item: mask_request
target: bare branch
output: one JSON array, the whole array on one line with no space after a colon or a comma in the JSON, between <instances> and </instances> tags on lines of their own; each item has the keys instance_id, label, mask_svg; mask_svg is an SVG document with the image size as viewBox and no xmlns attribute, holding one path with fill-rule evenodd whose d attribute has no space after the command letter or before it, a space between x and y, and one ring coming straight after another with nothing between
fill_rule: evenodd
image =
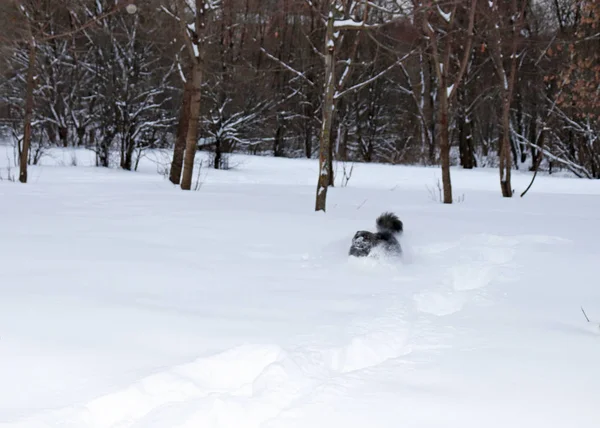
<instances>
[{"instance_id":1,"label":"bare branch","mask_svg":"<svg viewBox=\"0 0 600 428\"><path fill-rule=\"evenodd\" d=\"M308 82L311 86L315 86L315 83L309 79L301 72L295 69L276 57L271 54L262 47L260 47L261 52L262 52L270 59L277 62L289 71Z\"/></svg>"},{"instance_id":2,"label":"bare branch","mask_svg":"<svg viewBox=\"0 0 600 428\"><path fill-rule=\"evenodd\" d=\"M382 71L374 76L343 91L339 92L334 95L334 99L338 99L349 93L354 92L372 83L383 76L388 72L400 64L404 60L410 56L410 53L404 56Z\"/></svg>"}]
</instances>

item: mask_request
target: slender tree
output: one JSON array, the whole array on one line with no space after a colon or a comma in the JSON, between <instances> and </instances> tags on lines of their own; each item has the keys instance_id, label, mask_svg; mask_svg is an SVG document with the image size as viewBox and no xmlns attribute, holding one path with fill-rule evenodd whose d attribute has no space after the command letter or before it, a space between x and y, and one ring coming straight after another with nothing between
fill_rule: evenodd
<instances>
[{"instance_id":1,"label":"slender tree","mask_svg":"<svg viewBox=\"0 0 600 428\"><path fill-rule=\"evenodd\" d=\"M450 3L448 12L448 3L444 1L445 11L440 1L428 0L424 2L413 2L414 6L429 45L429 52L432 58L437 87L437 98L435 106L439 136L440 158L442 172L443 202L450 205L453 201L450 168L450 128L452 103L465 74L471 53L474 26L478 0L455 0ZM467 14L466 28L460 26L460 20Z\"/></svg>"},{"instance_id":2,"label":"slender tree","mask_svg":"<svg viewBox=\"0 0 600 428\"><path fill-rule=\"evenodd\" d=\"M403 61L408 55L396 61L388 68L364 81L348 87L353 70L356 55L359 45L361 32L379 28L395 20L395 11L386 9L366 0L325 0L325 7L324 68L324 82L321 129L319 141L319 173L317 185L315 211L326 211L327 188L333 184L333 169L332 128L336 118L336 109L338 100L347 95L369 85ZM354 39L350 49L350 53L345 61L345 65L338 80L336 76L336 66L339 59L335 54L347 36L346 32L351 32ZM388 17L387 21L376 23L369 23L369 12L372 7L383 11Z\"/></svg>"},{"instance_id":3,"label":"slender tree","mask_svg":"<svg viewBox=\"0 0 600 428\"><path fill-rule=\"evenodd\" d=\"M496 72L500 82L500 90L502 102L501 125L501 137L499 157L500 186L503 197L512 197L513 193L511 182L512 159L511 154L511 119L510 115L518 70L517 63L521 34L525 17L525 10L528 0L511 0L508 14L502 13L498 0L490 0L488 3L490 10L489 16L492 17L490 50L493 60ZM505 65L503 50L505 43L510 47L509 53L508 72ZM508 32L503 23L507 22L509 26Z\"/></svg>"},{"instance_id":4,"label":"slender tree","mask_svg":"<svg viewBox=\"0 0 600 428\"><path fill-rule=\"evenodd\" d=\"M185 151L183 159L183 170L181 180L181 190L191 190L195 156L197 150L202 91L202 86L204 79L205 44L210 33L207 29L208 20L207 15L214 17L214 13L219 7L218 3L208 0L177 0L168 5L163 5L162 9L175 19L180 30L180 35L183 41L184 48L188 70L186 74L185 90L180 118L178 141L180 141L173 159L172 165L171 182L177 182L177 172L179 168L179 162L181 155L181 141L187 120L187 132L185 132ZM189 112L187 105L189 101Z\"/></svg>"}]
</instances>

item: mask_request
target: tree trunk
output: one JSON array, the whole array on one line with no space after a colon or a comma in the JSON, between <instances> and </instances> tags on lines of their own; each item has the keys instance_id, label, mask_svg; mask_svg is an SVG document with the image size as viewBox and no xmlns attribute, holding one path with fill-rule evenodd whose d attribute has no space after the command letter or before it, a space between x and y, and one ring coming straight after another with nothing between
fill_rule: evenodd
<instances>
[{"instance_id":1,"label":"tree trunk","mask_svg":"<svg viewBox=\"0 0 600 428\"><path fill-rule=\"evenodd\" d=\"M511 152L513 157L512 159L512 163L515 167L515 169L519 169L518 164L519 166L519 160L521 156L520 153L520 146L518 146L516 141L512 138L509 137L509 141L511 148Z\"/></svg>"},{"instance_id":2,"label":"tree trunk","mask_svg":"<svg viewBox=\"0 0 600 428\"><path fill-rule=\"evenodd\" d=\"M503 197L512 197L513 193L511 183L512 151L510 133L510 120L511 92L511 86L512 78L508 82L506 79L506 74L502 65L500 55L496 66L498 70L498 74L508 83L503 87L502 106L502 115L501 122L502 128L501 141L499 151L499 165L501 192Z\"/></svg>"},{"instance_id":3,"label":"tree trunk","mask_svg":"<svg viewBox=\"0 0 600 428\"><path fill-rule=\"evenodd\" d=\"M328 155L328 164L329 186L334 188L335 182L334 184L335 178L333 165L334 153L334 144L338 137L337 128L333 125L334 119L332 116L332 122L331 127L332 131L330 134L329 148ZM334 110L335 112L335 105Z\"/></svg>"},{"instance_id":4,"label":"tree trunk","mask_svg":"<svg viewBox=\"0 0 600 428\"><path fill-rule=\"evenodd\" d=\"M67 148L68 146L68 128L63 126L60 126L58 129L59 138L60 138L63 148Z\"/></svg>"},{"instance_id":5,"label":"tree trunk","mask_svg":"<svg viewBox=\"0 0 600 428\"><path fill-rule=\"evenodd\" d=\"M32 37L29 43L28 70L27 75L26 97L25 104L24 127L24 132L22 146L20 154L20 164L19 181L22 183L27 183L28 173L27 168L28 164L29 152L31 144L33 107L34 98L35 74L35 64L37 51L35 39Z\"/></svg>"},{"instance_id":6,"label":"tree trunk","mask_svg":"<svg viewBox=\"0 0 600 428\"><path fill-rule=\"evenodd\" d=\"M459 113L457 119L458 124L459 152L461 166L465 169L473 169L475 166L475 161L473 143L472 127L471 122L471 114L467 107L467 89L463 87L457 94L458 102L458 109Z\"/></svg>"},{"instance_id":7,"label":"tree trunk","mask_svg":"<svg viewBox=\"0 0 600 428\"><path fill-rule=\"evenodd\" d=\"M459 119L459 147L461 164L464 169L473 169L475 165L474 151L473 147L472 128L468 114L464 114Z\"/></svg>"},{"instance_id":8,"label":"tree trunk","mask_svg":"<svg viewBox=\"0 0 600 428\"><path fill-rule=\"evenodd\" d=\"M320 138L319 157L319 175L317 189L315 211L326 211L326 201L327 189L330 183L330 171L329 166L331 143L331 132L333 119L334 105L335 79L335 69L334 58L335 54L334 33L334 21L333 14L330 13L327 24L327 30L325 40L325 88L322 115L322 126Z\"/></svg>"},{"instance_id":9,"label":"tree trunk","mask_svg":"<svg viewBox=\"0 0 600 428\"><path fill-rule=\"evenodd\" d=\"M77 147L80 147L84 145L84 140L86 132L86 130L84 126L81 126L76 129L77 137Z\"/></svg>"},{"instance_id":10,"label":"tree trunk","mask_svg":"<svg viewBox=\"0 0 600 428\"><path fill-rule=\"evenodd\" d=\"M428 157L429 165L436 165L436 149L437 145L436 136L436 110L434 94L435 79L435 75L432 69L432 61L430 57L427 62L428 66L427 93L426 108L429 127L429 133L431 137L429 142Z\"/></svg>"},{"instance_id":11,"label":"tree trunk","mask_svg":"<svg viewBox=\"0 0 600 428\"><path fill-rule=\"evenodd\" d=\"M312 127L311 125L307 120L305 125L304 142L304 152L306 158L309 159L312 157Z\"/></svg>"},{"instance_id":12,"label":"tree trunk","mask_svg":"<svg viewBox=\"0 0 600 428\"><path fill-rule=\"evenodd\" d=\"M533 113L530 122L529 142L535 142L537 138L537 107L534 103ZM536 149L531 145L530 148L532 162L529 171L534 171L535 161L537 157Z\"/></svg>"},{"instance_id":13,"label":"tree trunk","mask_svg":"<svg viewBox=\"0 0 600 428\"><path fill-rule=\"evenodd\" d=\"M97 166L108 168L110 165L110 154L109 145L102 143L97 154Z\"/></svg>"},{"instance_id":14,"label":"tree trunk","mask_svg":"<svg viewBox=\"0 0 600 428\"><path fill-rule=\"evenodd\" d=\"M110 165L110 150L112 142L115 137L112 132L107 132L106 129L103 129L100 134L100 138L96 139L96 165L102 167L108 168Z\"/></svg>"},{"instance_id":15,"label":"tree trunk","mask_svg":"<svg viewBox=\"0 0 600 428\"><path fill-rule=\"evenodd\" d=\"M97 145L96 138L96 130L92 128L92 129L89 130L89 137L88 135L89 141L89 147L94 147Z\"/></svg>"},{"instance_id":16,"label":"tree trunk","mask_svg":"<svg viewBox=\"0 0 600 428\"><path fill-rule=\"evenodd\" d=\"M532 165L530 169L532 171L534 171L534 173L530 183L526 189L519 195L523 198L532 186L538 173L539 167L543 158L543 150L539 150L537 157L532 158ZM542 130L539 140L535 142L539 144L539 148L542 148L544 143L544 131Z\"/></svg>"},{"instance_id":17,"label":"tree trunk","mask_svg":"<svg viewBox=\"0 0 600 428\"><path fill-rule=\"evenodd\" d=\"M517 127L519 135L524 135L524 120L522 94L520 89L517 94ZM527 159L527 147L525 143L521 142L517 144L519 144L520 158L519 160L521 164L525 163ZM532 158L532 167L535 162L535 158Z\"/></svg>"},{"instance_id":18,"label":"tree trunk","mask_svg":"<svg viewBox=\"0 0 600 428\"><path fill-rule=\"evenodd\" d=\"M177 134L170 171L169 179L173 184L177 185L180 183L186 144L187 134L189 129L190 107L192 91L191 88L190 76L187 76L187 79L184 85L184 90L178 125Z\"/></svg>"},{"instance_id":19,"label":"tree trunk","mask_svg":"<svg viewBox=\"0 0 600 428\"><path fill-rule=\"evenodd\" d=\"M125 141L125 149L124 158L122 161L122 168L126 170L131 171L133 167L133 158L135 147L135 143L129 135Z\"/></svg>"},{"instance_id":20,"label":"tree trunk","mask_svg":"<svg viewBox=\"0 0 600 428\"><path fill-rule=\"evenodd\" d=\"M346 162L348 159L348 138L349 130L347 126L344 126L340 136L340 134L338 130L339 146L337 155L337 159Z\"/></svg>"},{"instance_id":21,"label":"tree trunk","mask_svg":"<svg viewBox=\"0 0 600 428\"><path fill-rule=\"evenodd\" d=\"M513 193L511 183L511 165L512 163L510 137L508 133L510 129L510 117L509 112L510 106L510 102L505 95L505 98L503 107L502 120L503 128L499 159L501 191L503 197L512 197Z\"/></svg>"},{"instance_id":22,"label":"tree trunk","mask_svg":"<svg viewBox=\"0 0 600 428\"><path fill-rule=\"evenodd\" d=\"M198 126L200 113L201 97L201 88L203 76L201 65L196 59L191 70L191 89L189 123L186 142L183 174L181 184L181 189L186 190L190 190L192 184L194 161L197 148L198 136Z\"/></svg>"},{"instance_id":23,"label":"tree trunk","mask_svg":"<svg viewBox=\"0 0 600 428\"><path fill-rule=\"evenodd\" d=\"M439 92L439 101L438 122L440 134L440 157L442 173L443 197L443 203L448 204L452 204L452 190L450 170L450 152L449 129L449 107L448 98L445 89L445 82L442 81L444 89Z\"/></svg>"},{"instance_id":24,"label":"tree trunk","mask_svg":"<svg viewBox=\"0 0 600 428\"><path fill-rule=\"evenodd\" d=\"M277 115L277 125L273 145L273 157L281 157L283 153L282 154L283 138L283 124L280 115Z\"/></svg>"},{"instance_id":25,"label":"tree trunk","mask_svg":"<svg viewBox=\"0 0 600 428\"><path fill-rule=\"evenodd\" d=\"M513 191L511 182L512 156L517 154L512 152L514 147L511 143L510 132L511 134L510 121L510 109L513 97L517 72L517 57L518 41L520 30L524 21L524 14L525 8L528 3L526 0L521 0L521 10L517 9L517 0L511 0L511 11L513 18L518 20L511 24L511 44L510 67L508 76L504 67L502 51L502 37L500 33L499 27L496 23L495 29L492 33L496 39L493 44L493 56L495 68L501 83L502 93L502 116L501 120L502 130L502 137L500 149L499 163L499 167L501 191L503 197L513 197ZM494 3L489 3L493 13L497 15L497 5Z\"/></svg>"},{"instance_id":26,"label":"tree trunk","mask_svg":"<svg viewBox=\"0 0 600 428\"><path fill-rule=\"evenodd\" d=\"M436 32L429 22L427 17L429 12L425 12L423 23L424 33L430 38L433 65L437 79L437 95L438 99L436 113L437 123L440 135L440 157L442 173L443 197L443 203L452 204L452 191L450 169L450 150L449 117L451 100L456 93L467 69L468 61L471 56L473 33L477 0L471 0L466 44L463 51L459 69L453 79L451 79L449 72L452 55L452 44L446 40L445 45L440 54ZM453 18L449 21L451 33L455 22ZM452 86L448 86L449 80L454 80ZM427 3L430 7L432 2ZM449 32L445 29L444 33Z\"/></svg>"},{"instance_id":27,"label":"tree trunk","mask_svg":"<svg viewBox=\"0 0 600 428\"><path fill-rule=\"evenodd\" d=\"M221 169L222 163L222 142L220 138L216 138L218 139L215 142L215 147L214 160L213 165L214 169Z\"/></svg>"}]
</instances>

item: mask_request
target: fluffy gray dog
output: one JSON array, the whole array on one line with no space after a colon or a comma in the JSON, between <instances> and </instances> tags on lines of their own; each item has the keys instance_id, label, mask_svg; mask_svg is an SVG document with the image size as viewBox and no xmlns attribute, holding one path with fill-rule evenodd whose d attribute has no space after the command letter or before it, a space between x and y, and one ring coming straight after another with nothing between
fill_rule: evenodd
<instances>
[{"instance_id":1,"label":"fluffy gray dog","mask_svg":"<svg viewBox=\"0 0 600 428\"><path fill-rule=\"evenodd\" d=\"M400 255L402 250L397 238L403 231L403 223L395 214L387 212L380 215L376 220L377 232L375 233L367 231L359 231L354 235L349 252L349 256L361 257L365 257L369 255L373 249L381 247L387 255Z\"/></svg>"}]
</instances>

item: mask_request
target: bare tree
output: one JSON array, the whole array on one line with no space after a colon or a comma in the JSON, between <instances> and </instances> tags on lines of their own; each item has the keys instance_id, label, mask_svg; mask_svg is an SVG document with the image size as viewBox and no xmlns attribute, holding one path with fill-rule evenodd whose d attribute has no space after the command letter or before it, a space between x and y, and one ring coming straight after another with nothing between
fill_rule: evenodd
<instances>
[{"instance_id":1,"label":"bare tree","mask_svg":"<svg viewBox=\"0 0 600 428\"><path fill-rule=\"evenodd\" d=\"M190 190L192 184L195 154L197 150L202 90L204 75L205 46L209 41L210 33L207 29L216 16L215 12L219 9L220 5L218 1L208 0L176 0L167 5L163 5L162 10L175 19L179 27L179 32L183 42L188 70L186 77L184 100L180 117L180 142L183 136L185 122L187 121L187 126L185 150L183 161L183 171L181 179L181 190ZM177 154L173 159L172 165L171 182L177 182L176 174L179 169L179 161L181 153L181 143L179 143ZM189 112L186 111L188 101L185 97L189 97Z\"/></svg>"},{"instance_id":2,"label":"bare tree","mask_svg":"<svg viewBox=\"0 0 600 428\"><path fill-rule=\"evenodd\" d=\"M325 14L324 61L324 87L322 107L322 118L319 149L319 174L317 186L315 211L326 211L327 188L333 183L333 175L332 128L335 121L336 104L339 99L372 83L405 59L399 59L386 69L363 82L347 87L353 71L356 53L359 45L361 32L381 27L383 23L373 24L369 22L369 10L373 7L384 11L391 20L395 19L395 11L379 7L375 3L364 0L326 0L323 5ZM346 32L352 32L355 41L351 44L350 53L345 61L345 65L338 81L336 77L336 67L338 59L336 52L346 37Z\"/></svg>"},{"instance_id":3,"label":"bare tree","mask_svg":"<svg viewBox=\"0 0 600 428\"><path fill-rule=\"evenodd\" d=\"M491 34L491 50L494 64L500 83L502 99L501 130L502 128L499 156L500 184L503 197L512 197L513 193L511 182L511 171L512 167L511 156L511 119L510 115L518 68L517 63L519 43L525 15L525 10L528 0L511 0L509 10L507 14L500 8L498 1L490 0L489 4L490 12L489 16L492 17ZM510 37L508 43L510 47L508 73L504 64L503 43ZM508 21L510 31L505 31L504 20ZM503 38L503 34L509 34Z\"/></svg>"},{"instance_id":4,"label":"bare tree","mask_svg":"<svg viewBox=\"0 0 600 428\"><path fill-rule=\"evenodd\" d=\"M429 43L429 52L433 60L433 66L436 78L437 88L436 113L438 130L440 134L440 157L442 173L443 195L443 202L450 205L453 200L450 170L450 134L451 106L465 73L471 53L474 26L478 0L454 0L449 5L450 11L445 11L440 3L432 0L428 0L422 3L418 2L413 3L415 10L422 25L423 31ZM466 29L460 26L460 22L466 16Z\"/></svg>"}]
</instances>

